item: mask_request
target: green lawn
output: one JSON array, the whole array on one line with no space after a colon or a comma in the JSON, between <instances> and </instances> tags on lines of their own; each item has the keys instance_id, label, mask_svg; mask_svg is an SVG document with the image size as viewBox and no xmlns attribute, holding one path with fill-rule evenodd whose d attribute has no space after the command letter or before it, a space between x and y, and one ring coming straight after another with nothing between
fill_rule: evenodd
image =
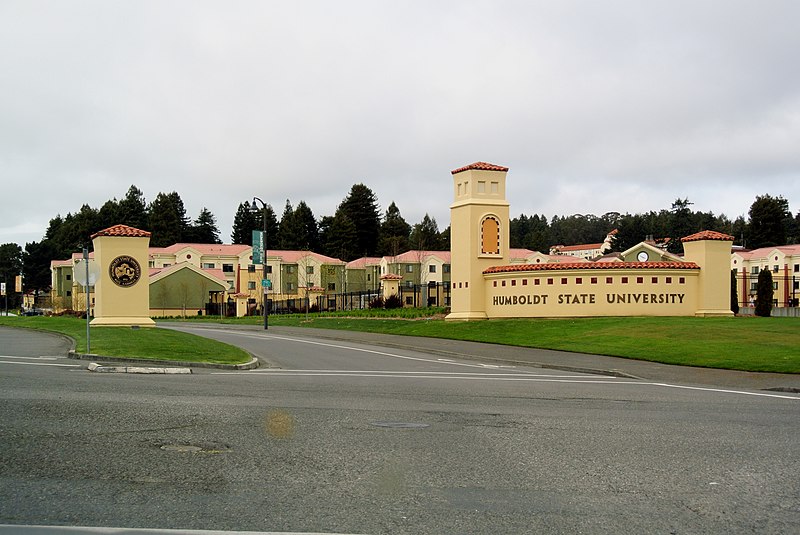
<instances>
[{"instance_id":1,"label":"green lawn","mask_svg":"<svg viewBox=\"0 0 800 535\"><path fill-rule=\"evenodd\" d=\"M369 319L339 317L317 318L312 315L308 322L303 315L269 317L272 325L300 326L443 338L598 354L674 364L753 371L800 373L800 320L793 318L765 318L747 317L725 318L663 317L492 320L480 322L446 322L438 318L411 320L373 318Z\"/></svg>"},{"instance_id":2,"label":"green lawn","mask_svg":"<svg viewBox=\"0 0 800 535\"><path fill-rule=\"evenodd\" d=\"M124 327L91 327L91 353L106 356L129 357L156 360L167 360L224 364L240 364L248 362L251 358L248 353L238 348L213 340L189 334L164 329L152 328L135 329ZM86 352L86 321L70 317L0 317L0 325L54 331L68 336L76 340L76 352Z\"/></svg>"}]
</instances>

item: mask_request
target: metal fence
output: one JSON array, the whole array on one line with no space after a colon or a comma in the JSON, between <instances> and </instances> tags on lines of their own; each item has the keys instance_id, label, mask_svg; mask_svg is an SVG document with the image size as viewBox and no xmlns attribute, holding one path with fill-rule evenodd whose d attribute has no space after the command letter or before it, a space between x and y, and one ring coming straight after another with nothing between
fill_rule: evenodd
<instances>
[{"instance_id":1,"label":"metal fence","mask_svg":"<svg viewBox=\"0 0 800 535\"><path fill-rule=\"evenodd\" d=\"M772 272L773 294L773 308L788 308L800 306L800 274L792 275L787 275L780 272ZM736 276L737 282L737 295L740 308L750 308L754 307L757 293L758 273L744 273L738 272Z\"/></svg>"}]
</instances>

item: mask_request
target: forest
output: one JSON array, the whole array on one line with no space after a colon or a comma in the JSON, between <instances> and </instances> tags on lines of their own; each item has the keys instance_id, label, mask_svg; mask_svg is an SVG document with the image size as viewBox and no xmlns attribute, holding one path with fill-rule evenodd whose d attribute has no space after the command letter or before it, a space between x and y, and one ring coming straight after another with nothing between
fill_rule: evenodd
<instances>
[{"instance_id":1,"label":"forest","mask_svg":"<svg viewBox=\"0 0 800 535\"><path fill-rule=\"evenodd\" d=\"M578 214L555 216L521 214L510 221L511 248L524 248L548 253L551 246L602 242L610 231L617 229L613 250L622 251L647 238L664 243L671 252L682 253L680 238L702 230L713 230L733 235L736 244L751 249L767 246L798 243L800 239L800 212L793 216L787 200L780 196L760 195L751 204L747 219L742 216L732 220L722 214L694 211L689 198L677 199L667 208L640 214L610 212L599 216ZM332 215L317 217L302 199L294 207L288 199L279 218L271 205L257 205L246 200L239 204L233 215L231 243L251 245L252 231L263 229L266 222L268 248L280 250L310 250L347 261L364 256L396 255L410 249L445 250L450 249L450 228L440 229L435 219L426 214L420 222L412 225L404 219L398 206L392 201L382 214L376 194L364 184L354 184ZM150 247L164 247L176 243L222 243L216 217L205 206L191 219L178 192L159 193L149 204L140 189L133 184L121 199L110 199L97 209L85 204L79 210L52 218L42 239L22 246L14 243L0 244L0 279L13 289L14 276L24 273L25 290L46 291L50 284L50 260L69 258L72 253L91 246L90 234L116 224L124 224L152 232Z\"/></svg>"}]
</instances>

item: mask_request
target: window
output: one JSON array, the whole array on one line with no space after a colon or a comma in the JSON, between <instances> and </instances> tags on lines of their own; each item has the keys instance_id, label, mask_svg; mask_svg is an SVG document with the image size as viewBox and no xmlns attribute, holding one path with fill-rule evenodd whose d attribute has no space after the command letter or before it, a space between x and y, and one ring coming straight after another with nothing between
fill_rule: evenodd
<instances>
[{"instance_id":1,"label":"window","mask_svg":"<svg viewBox=\"0 0 800 535\"><path fill-rule=\"evenodd\" d=\"M778 288L778 284L777 282L773 282L773 290L777 290Z\"/></svg>"},{"instance_id":2,"label":"window","mask_svg":"<svg viewBox=\"0 0 800 535\"><path fill-rule=\"evenodd\" d=\"M413 297L411 296L406 296L406 301L405 299L406 305L413 305Z\"/></svg>"},{"instance_id":3,"label":"window","mask_svg":"<svg viewBox=\"0 0 800 535\"><path fill-rule=\"evenodd\" d=\"M429 273L436 273L436 265L430 265L429 268Z\"/></svg>"},{"instance_id":4,"label":"window","mask_svg":"<svg viewBox=\"0 0 800 535\"><path fill-rule=\"evenodd\" d=\"M536 278L538 279L534 279L534 285L540 285L540 279Z\"/></svg>"},{"instance_id":5,"label":"window","mask_svg":"<svg viewBox=\"0 0 800 535\"><path fill-rule=\"evenodd\" d=\"M497 281L493 281L493 287L497 287Z\"/></svg>"},{"instance_id":6,"label":"window","mask_svg":"<svg viewBox=\"0 0 800 535\"><path fill-rule=\"evenodd\" d=\"M234 272L234 268L233 264L223 264L222 267L222 271L226 273L232 273Z\"/></svg>"},{"instance_id":7,"label":"window","mask_svg":"<svg viewBox=\"0 0 800 535\"><path fill-rule=\"evenodd\" d=\"M579 285L582 284L582 279L581 277L577 277L575 282Z\"/></svg>"},{"instance_id":8,"label":"window","mask_svg":"<svg viewBox=\"0 0 800 535\"><path fill-rule=\"evenodd\" d=\"M272 274L272 266L267 265L267 267L266 271L268 274Z\"/></svg>"},{"instance_id":9,"label":"window","mask_svg":"<svg viewBox=\"0 0 800 535\"><path fill-rule=\"evenodd\" d=\"M295 269L295 266L291 265L287 265L285 268L287 274L293 274Z\"/></svg>"},{"instance_id":10,"label":"window","mask_svg":"<svg viewBox=\"0 0 800 535\"><path fill-rule=\"evenodd\" d=\"M413 265L407 264L405 267L406 274L407 273L413 273Z\"/></svg>"},{"instance_id":11,"label":"window","mask_svg":"<svg viewBox=\"0 0 800 535\"><path fill-rule=\"evenodd\" d=\"M666 284L671 284L672 282L672 277L666 277L665 280Z\"/></svg>"},{"instance_id":12,"label":"window","mask_svg":"<svg viewBox=\"0 0 800 535\"><path fill-rule=\"evenodd\" d=\"M287 290L291 290L290 291L295 289L295 284L293 283L287 283Z\"/></svg>"},{"instance_id":13,"label":"window","mask_svg":"<svg viewBox=\"0 0 800 535\"><path fill-rule=\"evenodd\" d=\"M155 267L155 261L151 260L148 263L148 267L153 268Z\"/></svg>"},{"instance_id":14,"label":"window","mask_svg":"<svg viewBox=\"0 0 800 535\"><path fill-rule=\"evenodd\" d=\"M511 286L516 286L516 281L517 280L513 279L511 281Z\"/></svg>"},{"instance_id":15,"label":"window","mask_svg":"<svg viewBox=\"0 0 800 535\"><path fill-rule=\"evenodd\" d=\"M628 277L622 277L621 279L621 283L623 284L627 284L628 282Z\"/></svg>"},{"instance_id":16,"label":"window","mask_svg":"<svg viewBox=\"0 0 800 535\"><path fill-rule=\"evenodd\" d=\"M371 274L368 273L366 276L366 279L368 282L371 281Z\"/></svg>"},{"instance_id":17,"label":"window","mask_svg":"<svg viewBox=\"0 0 800 535\"><path fill-rule=\"evenodd\" d=\"M800 289L800 281L794 281L793 284L793 289L796 290Z\"/></svg>"},{"instance_id":18,"label":"window","mask_svg":"<svg viewBox=\"0 0 800 535\"><path fill-rule=\"evenodd\" d=\"M593 284L597 284L598 282L598 278L596 277L591 277L590 281L592 285Z\"/></svg>"},{"instance_id":19,"label":"window","mask_svg":"<svg viewBox=\"0 0 800 535\"><path fill-rule=\"evenodd\" d=\"M685 284L685 279L684 277L680 277L679 280L679 284Z\"/></svg>"},{"instance_id":20,"label":"window","mask_svg":"<svg viewBox=\"0 0 800 535\"><path fill-rule=\"evenodd\" d=\"M478 181L477 184L477 192L480 193L485 193L486 191L486 182L484 181Z\"/></svg>"},{"instance_id":21,"label":"window","mask_svg":"<svg viewBox=\"0 0 800 535\"><path fill-rule=\"evenodd\" d=\"M751 282L751 286L750 289L752 292L756 292L757 290L757 282Z\"/></svg>"},{"instance_id":22,"label":"window","mask_svg":"<svg viewBox=\"0 0 800 535\"><path fill-rule=\"evenodd\" d=\"M639 284L643 284L643 277L637 277L636 283L637 282Z\"/></svg>"},{"instance_id":23,"label":"window","mask_svg":"<svg viewBox=\"0 0 800 535\"><path fill-rule=\"evenodd\" d=\"M328 291L335 291L336 289L336 284L335 282L331 282L329 283L328 284Z\"/></svg>"},{"instance_id":24,"label":"window","mask_svg":"<svg viewBox=\"0 0 800 535\"><path fill-rule=\"evenodd\" d=\"M71 297L71 292L72 291L68 290L67 289L66 294L67 297Z\"/></svg>"},{"instance_id":25,"label":"window","mask_svg":"<svg viewBox=\"0 0 800 535\"><path fill-rule=\"evenodd\" d=\"M255 273L255 265L251 264L249 264L248 267L248 272L251 273Z\"/></svg>"},{"instance_id":26,"label":"window","mask_svg":"<svg viewBox=\"0 0 800 535\"><path fill-rule=\"evenodd\" d=\"M526 279L522 279L522 285L524 286L528 285L528 280Z\"/></svg>"},{"instance_id":27,"label":"window","mask_svg":"<svg viewBox=\"0 0 800 535\"><path fill-rule=\"evenodd\" d=\"M413 288L413 282L411 281L405 281L405 286L409 288Z\"/></svg>"},{"instance_id":28,"label":"window","mask_svg":"<svg viewBox=\"0 0 800 535\"><path fill-rule=\"evenodd\" d=\"M552 285L554 281L554 279L553 278L549 278L548 277L547 282L548 285Z\"/></svg>"},{"instance_id":29,"label":"window","mask_svg":"<svg viewBox=\"0 0 800 535\"><path fill-rule=\"evenodd\" d=\"M71 275L69 274L66 275L66 280L69 281L71 280Z\"/></svg>"},{"instance_id":30,"label":"window","mask_svg":"<svg viewBox=\"0 0 800 535\"><path fill-rule=\"evenodd\" d=\"M773 271L774 273L778 273L779 271L779 267L778 265L774 265L773 267Z\"/></svg>"},{"instance_id":31,"label":"window","mask_svg":"<svg viewBox=\"0 0 800 535\"><path fill-rule=\"evenodd\" d=\"M566 285L567 283L567 278L561 278L561 283L562 285Z\"/></svg>"},{"instance_id":32,"label":"window","mask_svg":"<svg viewBox=\"0 0 800 535\"><path fill-rule=\"evenodd\" d=\"M759 273L759 267L757 266L753 266L751 269L751 274L756 275Z\"/></svg>"},{"instance_id":33,"label":"window","mask_svg":"<svg viewBox=\"0 0 800 535\"><path fill-rule=\"evenodd\" d=\"M793 271L796 273L800 272L800 264L795 264L793 267Z\"/></svg>"},{"instance_id":34,"label":"window","mask_svg":"<svg viewBox=\"0 0 800 535\"><path fill-rule=\"evenodd\" d=\"M201 266L202 269L215 269L215 264L213 263L202 263Z\"/></svg>"},{"instance_id":35,"label":"window","mask_svg":"<svg viewBox=\"0 0 800 535\"><path fill-rule=\"evenodd\" d=\"M613 278L611 277L606 277L606 284L612 284L613 282Z\"/></svg>"},{"instance_id":36,"label":"window","mask_svg":"<svg viewBox=\"0 0 800 535\"><path fill-rule=\"evenodd\" d=\"M500 254L500 226L499 221L495 217L489 216L484 219L481 224L481 254Z\"/></svg>"},{"instance_id":37,"label":"window","mask_svg":"<svg viewBox=\"0 0 800 535\"><path fill-rule=\"evenodd\" d=\"M248 281L248 286L247 286L249 290L254 290L256 287L256 282L254 281Z\"/></svg>"},{"instance_id":38,"label":"window","mask_svg":"<svg viewBox=\"0 0 800 535\"><path fill-rule=\"evenodd\" d=\"M314 266L306 266L306 274L310 275L313 274L314 274Z\"/></svg>"},{"instance_id":39,"label":"window","mask_svg":"<svg viewBox=\"0 0 800 535\"><path fill-rule=\"evenodd\" d=\"M658 277L652 277L651 279L651 283L653 284L657 284L658 282Z\"/></svg>"},{"instance_id":40,"label":"window","mask_svg":"<svg viewBox=\"0 0 800 535\"><path fill-rule=\"evenodd\" d=\"M451 266L448 264L444 264L443 267L443 273L450 273ZM795 266L795 271L798 271L798 266Z\"/></svg>"},{"instance_id":41,"label":"window","mask_svg":"<svg viewBox=\"0 0 800 535\"><path fill-rule=\"evenodd\" d=\"M491 193L496 194L499 192L499 184L500 183L492 181L494 182L491 182Z\"/></svg>"},{"instance_id":42,"label":"window","mask_svg":"<svg viewBox=\"0 0 800 535\"><path fill-rule=\"evenodd\" d=\"M506 282L504 279L501 283L501 284L504 288L506 286Z\"/></svg>"}]
</instances>

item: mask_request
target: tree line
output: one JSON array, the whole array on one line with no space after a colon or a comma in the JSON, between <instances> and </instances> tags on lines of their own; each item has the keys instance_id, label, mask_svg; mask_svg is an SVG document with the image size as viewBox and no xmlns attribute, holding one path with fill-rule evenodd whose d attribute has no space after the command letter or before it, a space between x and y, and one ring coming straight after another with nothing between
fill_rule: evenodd
<instances>
[{"instance_id":1,"label":"tree line","mask_svg":"<svg viewBox=\"0 0 800 535\"><path fill-rule=\"evenodd\" d=\"M450 250L450 229L439 230L436 219L426 214L418 224L410 225L393 201L382 214L375 193L364 184L354 184L333 215L317 217L302 199L295 206L287 199L280 220L269 203L264 208L246 200L239 204L233 218L231 243L252 245L252 230L263 230L266 216L267 248L281 250L310 250L347 261L364 256L394 256L411 249ZM741 216L732 221L723 214L693 211L689 199L678 199L667 209L639 214L611 212L599 216L576 214L568 216L521 215L510 220L510 246L548 253L551 246L602 242L611 230L617 229L614 250L622 251L649 237L665 240L671 252L681 253L680 238L702 230L714 230L733 235L737 244L751 248L800 242L800 212L793 218L786 198L764 195L757 197L750 208L747 219ZM116 224L124 224L152 232L151 247L162 247L177 243L222 243L215 216L204 206L193 220L188 217L183 201L177 192L160 193L148 204L141 190L132 185L122 199L109 200L97 209L84 204L77 212L52 218L43 238L38 242L27 243L24 249L15 243L0 244L0 279L13 289L14 276L24 271L26 290L45 291L50 285L50 260L67 258L84 246L91 247L90 234Z\"/></svg>"}]
</instances>

